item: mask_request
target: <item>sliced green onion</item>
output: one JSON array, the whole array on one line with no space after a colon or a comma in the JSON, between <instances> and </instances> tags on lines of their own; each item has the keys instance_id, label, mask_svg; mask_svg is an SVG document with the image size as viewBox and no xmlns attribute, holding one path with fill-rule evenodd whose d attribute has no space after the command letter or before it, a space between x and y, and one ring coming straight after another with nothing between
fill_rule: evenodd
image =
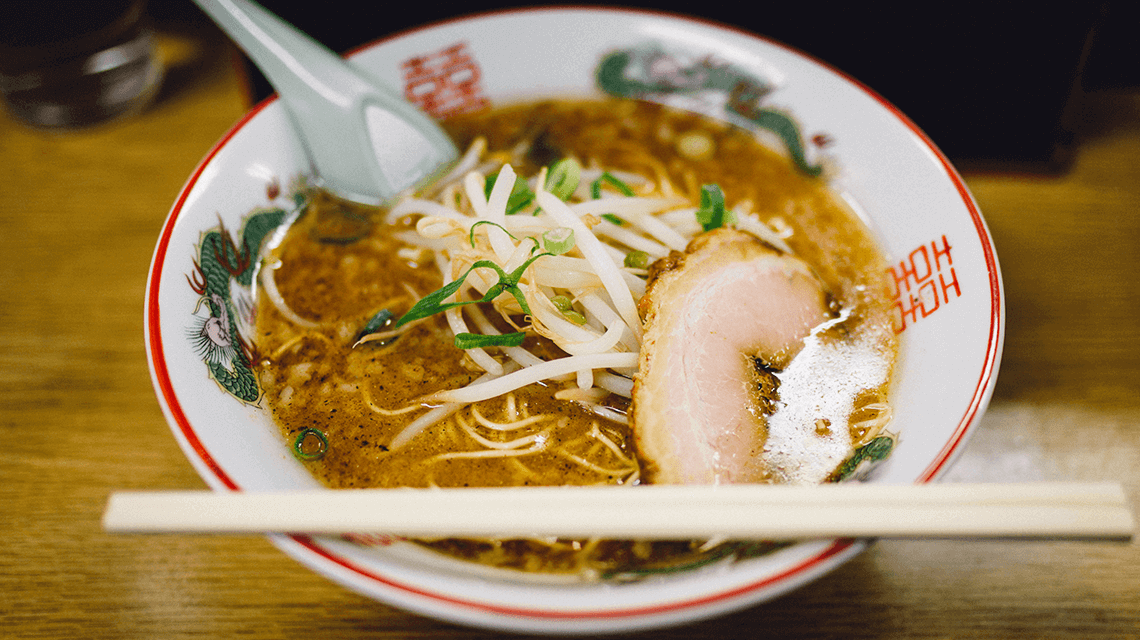
<instances>
[{"instance_id":1,"label":"sliced green onion","mask_svg":"<svg viewBox=\"0 0 1140 640\"><path fill-rule=\"evenodd\" d=\"M326 435L322 432L313 428L306 428L299 433L294 440L292 449L295 456L304 461L310 461L317 460L323 457L328 449L328 440Z\"/></svg>"},{"instance_id":2,"label":"sliced green onion","mask_svg":"<svg viewBox=\"0 0 1140 640\"><path fill-rule=\"evenodd\" d=\"M625 226L627 223L619 217L614 214L610 213L601 214L601 218L609 222L618 226Z\"/></svg>"},{"instance_id":3,"label":"sliced green onion","mask_svg":"<svg viewBox=\"0 0 1140 640\"><path fill-rule=\"evenodd\" d=\"M495 222L488 220L481 220L474 223L471 228L469 234L469 241L472 248L476 247L475 246L474 236L476 227L483 224L491 225L500 229L512 239L517 240L517 238L510 233L507 229Z\"/></svg>"},{"instance_id":4,"label":"sliced green onion","mask_svg":"<svg viewBox=\"0 0 1140 640\"><path fill-rule=\"evenodd\" d=\"M604 183L609 185L615 188L624 196L630 197L635 195L633 189L628 185L608 172L604 172L601 176L591 184L591 194L594 199L599 199L601 196L601 190Z\"/></svg>"},{"instance_id":5,"label":"sliced green onion","mask_svg":"<svg viewBox=\"0 0 1140 640\"><path fill-rule=\"evenodd\" d=\"M714 184L702 185L700 207L696 213L696 217L705 232L735 223L735 216L731 210L725 209L724 194L718 185Z\"/></svg>"},{"instance_id":6,"label":"sliced green onion","mask_svg":"<svg viewBox=\"0 0 1140 640\"><path fill-rule=\"evenodd\" d=\"M575 245L574 233L572 229L565 227L559 227L545 232L542 237L544 249L554 255L561 255L571 250Z\"/></svg>"},{"instance_id":7,"label":"sliced green onion","mask_svg":"<svg viewBox=\"0 0 1140 640\"><path fill-rule=\"evenodd\" d=\"M636 250L626 254L624 261L624 266L628 268L643 269L648 268L650 255L644 251Z\"/></svg>"},{"instance_id":8,"label":"sliced green onion","mask_svg":"<svg viewBox=\"0 0 1140 640\"><path fill-rule=\"evenodd\" d=\"M515 332L499 335L492 335L465 333L456 334L455 339L455 346L462 349L467 349L492 346L521 346L525 338L525 332Z\"/></svg>"},{"instance_id":9,"label":"sliced green onion","mask_svg":"<svg viewBox=\"0 0 1140 640\"><path fill-rule=\"evenodd\" d=\"M526 269L538 258L554 254L543 252L531 257L508 275L499 265L487 260L480 260L476 262L458 278L422 298L403 316L394 325L399 327L412 321L428 317L449 309L476 303L490 302L503 293L509 293L516 299L525 315L531 312L518 283ZM460 290L467 276L476 268L490 268L498 274L499 279L486 293L481 299L455 302L443 302Z\"/></svg>"},{"instance_id":10,"label":"sliced green onion","mask_svg":"<svg viewBox=\"0 0 1140 640\"><path fill-rule=\"evenodd\" d=\"M516 180L506 205L506 215L512 215L517 214L532 204L535 198L535 194L529 187L526 181L520 176L516 176ZM485 197L489 198L497 178L497 174L492 174L486 178L484 190Z\"/></svg>"},{"instance_id":11,"label":"sliced green onion","mask_svg":"<svg viewBox=\"0 0 1140 640\"><path fill-rule=\"evenodd\" d=\"M577 188L580 181L581 168L578 162L572 158L567 158L558 162L550 168L545 185L546 190L562 200L568 200Z\"/></svg>"},{"instance_id":12,"label":"sliced green onion","mask_svg":"<svg viewBox=\"0 0 1140 640\"><path fill-rule=\"evenodd\" d=\"M382 309L371 318L357 336L357 340L378 331L392 319L394 314L389 309Z\"/></svg>"}]
</instances>

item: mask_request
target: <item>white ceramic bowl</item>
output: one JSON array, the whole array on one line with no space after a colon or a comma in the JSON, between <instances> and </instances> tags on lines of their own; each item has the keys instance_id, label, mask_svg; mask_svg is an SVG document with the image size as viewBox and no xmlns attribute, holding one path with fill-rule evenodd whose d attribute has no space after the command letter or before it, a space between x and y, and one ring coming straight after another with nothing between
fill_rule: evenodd
<instances>
[{"instance_id":1,"label":"white ceramic bowl","mask_svg":"<svg viewBox=\"0 0 1140 640\"><path fill-rule=\"evenodd\" d=\"M893 399L900 443L872 481L902 483L931 482L947 469L978 422L995 382L1003 338L1004 306L999 269L987 228L966 186L947 160L909 119L863 85L828 66L774 42L723 26L662 14L612 10L553 9L496 13L423 28L360 48L351 59L397 88L416 82L415 92L435 91L436 108L447 108L446 98L500 103L529 97L599 94L599 83L617 90L655 82L672 101L726 118L726 92L706 82L711 64L730 71L756 99L737 111L770 107L792 115L802 128L808 163L824 161L834 170L833 185L870 224L894 264L901 357ZM235 319L243 313L242 263L213 251L220 220L233 238L240 229L256 238L256 225L243 225L253 211L290 206L272 191L310 168L280 104L272 99L252 110L211 150L181 191L159 238L149 278L146 309L147 348L158 397L176 438L206 483L218 490L276 490L317 486L294 459L262 407L241 401L241 372L234 369L227 314L219 314L217 303L228 305ZM380 539L372 547L330 538L274 536L273 543L301 563L358 592L406 609L458 623L508 630L557 633L619 631L666 626L710 617L770 599L819 577L863 550L865 541L841 540L803 543L760 557L623 584L538 584L433 555L411 544ZM214 340L208 345L188 337L203 331ZM218 381L228 376L236 382L228 392ZM446 68L447 81L430 76ZM235 275L217 266L227 261Z\"/></svg>"}]
</instances>

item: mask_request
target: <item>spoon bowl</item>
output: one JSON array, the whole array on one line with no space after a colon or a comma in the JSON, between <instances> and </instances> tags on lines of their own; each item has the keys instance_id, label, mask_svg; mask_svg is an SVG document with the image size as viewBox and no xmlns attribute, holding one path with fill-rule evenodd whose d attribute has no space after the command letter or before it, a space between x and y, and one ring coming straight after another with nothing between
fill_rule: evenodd
<instances>
[{"instance_id":1,"label":"spoon bowl","mask_svg":"<svg viewBox=\"0 0 1140 640\"><path fill-rule=\"evenodd\" d=\"M444 131L430 118L365 71L351 65L330 50L269 11L248 0L195 0L196 4L246 52L276 89L305 147L320 186L344 198L366 204L387 203L403 191L424 183L440 173L458 157L458 150Z\"/></svg>"}]
</instances>

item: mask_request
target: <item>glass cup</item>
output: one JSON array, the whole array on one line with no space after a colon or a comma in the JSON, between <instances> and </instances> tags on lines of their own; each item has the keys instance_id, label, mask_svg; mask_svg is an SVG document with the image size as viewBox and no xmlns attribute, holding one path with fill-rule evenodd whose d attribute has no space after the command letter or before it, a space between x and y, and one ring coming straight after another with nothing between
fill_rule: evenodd
<instances>
[{"instance_id":1,"label":"glass cup","mask_svg":"<svg viewBox=\"0 0 1140 640\"><path fill-rule=\"evenodd\" d=\"M152 100L161 81L162 69L146 14L146 0L100 0L89 2L66 0L3 0L0 4L0 93L10 116L36 127L57 129L86 127L139 111Z\"/></svg>"}]
</instances>

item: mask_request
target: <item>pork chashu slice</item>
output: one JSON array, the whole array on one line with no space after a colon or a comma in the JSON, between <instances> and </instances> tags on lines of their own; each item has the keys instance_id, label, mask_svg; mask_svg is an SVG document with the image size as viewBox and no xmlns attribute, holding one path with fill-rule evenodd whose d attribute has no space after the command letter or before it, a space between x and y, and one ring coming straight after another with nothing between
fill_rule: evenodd
<instances>
[{"instance_id":1,"label":"pork chashu slice","mask_svg":"<svg viewBox=\"0 0 1140 640\"><path fill-rule=\"evenodd\" d=\"M717 229L695 238L683 254L677 252L654 265L643 306L645 331L633 393L633 425L637 448L646 466L647 479L655 483L694 484L764 482L768 476L761 456L765 439L764 398L758 397L758 366L784 367L802 347L804 338L829 317L827 298L821 283L804 261L777 252L750 234L730 229Z\"/></svg>"}]
</instances>

